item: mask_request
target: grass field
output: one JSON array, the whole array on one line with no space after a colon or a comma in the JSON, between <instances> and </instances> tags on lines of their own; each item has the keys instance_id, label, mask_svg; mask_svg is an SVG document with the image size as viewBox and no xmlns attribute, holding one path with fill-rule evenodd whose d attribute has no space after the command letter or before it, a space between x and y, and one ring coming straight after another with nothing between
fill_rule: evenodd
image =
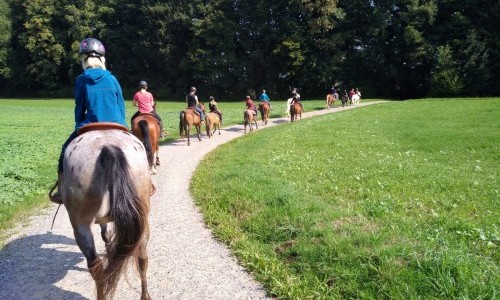
<instances>
[{"instance_id":1,"label":"grass field","mask_svg":"<svg viewBox=\"0 0 500 300\"><path fill-rule=\"evenodd\" d=\"M393 102L304 120L256 132L225 144L210 154L197 171L191 188L214 234L231 247L239 258L266 287L270 294L286 299L496 299L499 288L499 182L500 98L467 100L460 99ZM24 214L35 213L35 208L50 205L46 194L56 178L56 163L60 147L73 128L73 100L0 100L0 233L10 227L13 220L19 221ZM178 115L185 103L160 101L158 109L170 134L163 143L178 137ZM244 103L220 103L226 125L241 123ZM325 101L304 101L305 111L322 109ZM282 116L285 103L273 101L272 117ZM131 116L136 109L127 101L127 116Z\"/></svg>"},{"instance_id":2,"label":"grass field","mask_svg":"<svg viewBox=\"0 0 500 300\"><path fill-rule=\"evenodd\" d=\"M35 207L50 205L46 194L56 179L57 160L59 155L61 146L74 128L74 100L70 99L0 99L0 242L3 230L10 227L13 219L18 221L22 215L31 213ZM160 101L157 106L158 112L164 121L165 128L170 134L161 142L165 144L179 137L179 112L186 107L184 102ZM219 102L220 109L224 112L224 125L242 123L242 113L244 109L244 101L238 102ZM273 105L272 117L278 117L282 115L285 109L285 101L272 101ZM305 110L321 109L324 105L324 101L304 101ZM126 101L127 123L136 110L132 105L131 101Z\"/></svg>"},{"instance_id":3,"label":"grass field","mask_svg":"<svg viewBox=\"0 0 500 300\"><path fill-rule=\"evenodd\" d=\"M314 118L261 131L230 142L213 151L197 170L191 188L208 224L219 239L229 245L240 259L266 287L269 292L281 299L496 299L500 290L499 263L499 183L500 99L420 100L388 103Z\"/></svg>"}]
</instances>

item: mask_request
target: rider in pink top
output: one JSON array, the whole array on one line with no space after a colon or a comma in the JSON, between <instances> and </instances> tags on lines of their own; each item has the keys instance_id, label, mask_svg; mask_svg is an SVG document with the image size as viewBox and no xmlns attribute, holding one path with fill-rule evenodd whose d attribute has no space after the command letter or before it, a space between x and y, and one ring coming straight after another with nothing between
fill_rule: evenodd
<instances>
[{"instance_id":1,"label":"rider in pink top","mask_svg":"<svg viewBox=\"0 0 500 300\"><path fill-rule=\"evenodd\" d=\"M135 94L133 99L135 107L136 106L138 106L139 112L144 113L151 113L154 109L153 110L154 101L153 97L151 93L146 91L147 90L142 90L140 91L139 91Z\"/></svg>"},{"instance_id":2,"label":"rider in pink top","mask_svg":"<svg viewBox=\"0 0 500 300\"><path fill-rule=\"evenodd\" d=\"M131 121L140 114L143 113L148 113L154 116L158 120L160 128L160 138L164 138L165 134L163 128L163 124L162 120L155 110L155 105L153 95L147 91L148 86L146 81L140 81L139 84L140 91L136 92L133 99L133 105L138 107L138 111L132 116Z\"/></svg>"}]
</instances>

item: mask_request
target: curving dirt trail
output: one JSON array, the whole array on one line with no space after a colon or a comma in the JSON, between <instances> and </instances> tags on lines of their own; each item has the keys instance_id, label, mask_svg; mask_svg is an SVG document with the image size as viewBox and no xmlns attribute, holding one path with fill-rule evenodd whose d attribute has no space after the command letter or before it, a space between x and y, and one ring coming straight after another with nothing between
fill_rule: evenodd
<instances>
[{"instance_id":1,"label":"curving dirt trail","mask_svg":"<svg viewBox=\"0 0 500 300\"><path fill-rule=\"evenodd\" d=\"M148 278L150 296L155 299L269 299L261 285L255 281L245 269L241 267L226 247L214 239L210 231L204 226L203 217L195 206L188 189L191 176L202 158L218 146L244 134L242 124L221 129L221 134L209 139L203 134L201 143L195 137L189 147L185 138L163 146L160 150L161 165L154 180L158 192L151 198L152 208L150 218L151 236L148 246L149 261ZM55 222L54 229L50 230L53 215L56 210L56 205L42 211L14 230L4 249L0 251L0 299L95 299L94 283L87 271L85 259L74 242L72 229L64 207L60 209ZM140 299L140 281L132 266L125 280L121 280L114 299ZM303 118L355 108L349 107L303 113ZM259 130L265 128L288 122L288 118L271 119L267 126L262 126L259 116ZM103 252L104 246L99 234L99 226L95 226L94 234L99 253ZM359 105L365 106L374 102Z\"/></svg>"}]
</instances>

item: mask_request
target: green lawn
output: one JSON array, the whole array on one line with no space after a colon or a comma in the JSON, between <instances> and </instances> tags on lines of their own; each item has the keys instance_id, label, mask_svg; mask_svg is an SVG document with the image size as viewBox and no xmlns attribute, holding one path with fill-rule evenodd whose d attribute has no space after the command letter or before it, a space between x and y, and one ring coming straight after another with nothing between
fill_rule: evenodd
<instances>
[{"instance_id":1,"label":"green lawn","mask_svg":"<svg viewBox=\"0 0 500 300\"><path fill-rule=\"evenodd\" d=\"M198 169L191 187L196 199L215 235L230 246L239 258L267 288L269 293L285 299L495 299L499 289L499 178L500 98L466 100L454 99L393 102L302 120L249 134L228 143L211 153ZM4 232L24 214L36 213L35 208L50 205L46 194L56 178L56 165L61 145L73 129L73 100L0 100L0 231ZM171 134L162 143L178 138L178 116L185 103L164 101L158 104L158 110ZM220 103L226 125L241 123L244 106L242 102ZM324 100L304 101L305 111L324 108ZM273 101L272 117L282 117L285 105L282 101ZM127 116L131 116L136 109L127 101Z\"/></svg>"},{"instance_id":2,"label":"green lawn","mask_svg":"<svg viewBox=\"0 0 500 300\"><path fill-rule=\"evenodd\" d=\"M47 194L56 179L57 160L63 143L72 131L74 127L74 99L0 99L0 241L2 240L4 229L11 227L11 220L19 221L23 215L32 213L36 207L49 205ZM187 106L184 102L161 101L161 98L156 108L165 123L165 129L170 133L161 143L167 143L179 137L179 112ZM244 101L237 102L219 102L220 109L224 112L224 126L243 122ZM283 115L285 108L285 101L272 101L273 105L272 117L278 117ZM304 101L305 110L320 109L324 104L322 100L316 101ZM130 100L126 102L127 122L136 110ZM203 129L203 139L206 133Z\"/></svg>"},{"instance_id":3,"label":"green lawn","mask_svg":"<svg viewBox=\"0 0 500 300\"><path fill-rule=\"evenodd\" d=\"M191 188L208 224L218 238L230 246L239 258L266 287L271 294L283 299L496 299L500 290L499 265L499 184L500 98L492 99L477 99L419 100L389 103L318 117L267 129L227 143L210 154L196 172Z\"/></svg>"}]
</instances>

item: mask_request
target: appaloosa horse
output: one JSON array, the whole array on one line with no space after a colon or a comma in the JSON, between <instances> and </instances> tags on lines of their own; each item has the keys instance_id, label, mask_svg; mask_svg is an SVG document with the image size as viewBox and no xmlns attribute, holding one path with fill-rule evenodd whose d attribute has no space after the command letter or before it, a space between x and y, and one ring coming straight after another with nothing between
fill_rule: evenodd
<instances>
[{"instance_id":1,"label":"appaloosa horse","mask_svg":"<svg viewBox=\"0 0 500 300\"><path fill-rule=\"evenodd\" d=\"M154 189L152 183L146 151L140 140L128 132L117 129L85 131L83 126L83 133L69 144L64 154L63 166L64 170L59 187L61 198L67 210L73 229L76 242L86 259L89 271L96 284L97 296L99 300L112 298L122 274L126 271L129 259L133 259L141 279L141 299L149 299L146 274L148 265L148 258L146 247L149 236L149 225L148 221L150 197ZM101 226L101 236L106 246L106 251L100 258L96 252L93 234L91 228L95 223ZM106 225L113 221L112 229Z\"/></svg>"}]
</instances>

